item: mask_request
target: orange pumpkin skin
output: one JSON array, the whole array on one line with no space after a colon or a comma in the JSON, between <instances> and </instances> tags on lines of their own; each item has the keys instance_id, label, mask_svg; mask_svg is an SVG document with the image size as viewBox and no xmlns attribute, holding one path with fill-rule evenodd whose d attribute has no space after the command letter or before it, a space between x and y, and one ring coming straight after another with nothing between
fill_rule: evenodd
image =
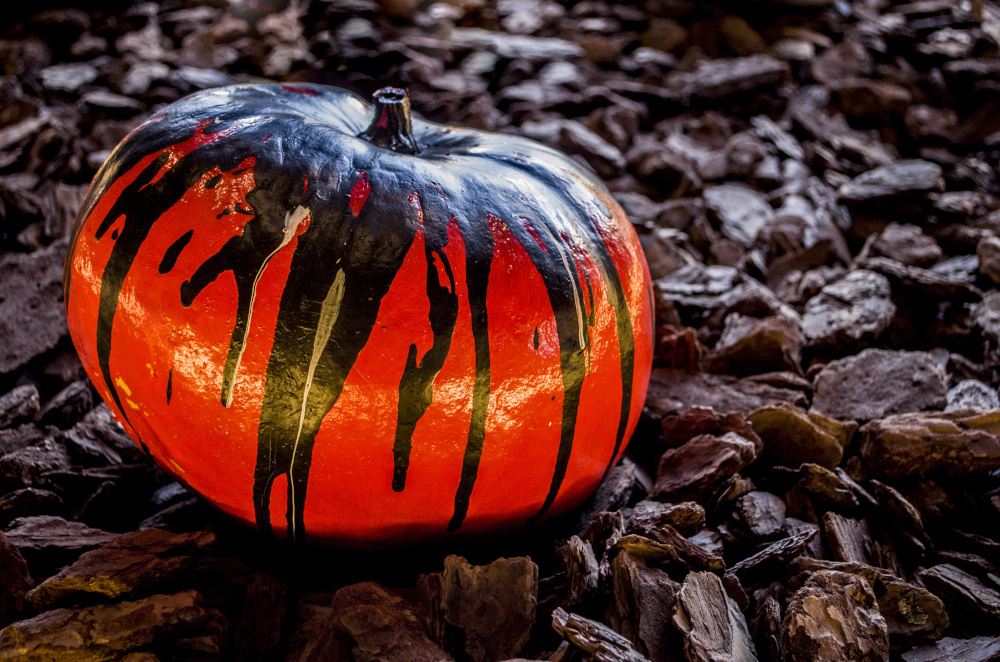
<instances>
[{"instance_id":1,"label":"orange pumpkin skin","mask_svg":"<svg viewBox=\"0 0 1000 662\"><path fill-rule=\"evenodd\" d=\"M415 155L383 138L405 119L391 103L373 109L346 91L315 85L245 85L202 92L171 105L126 137L97 175L78 216L66 270L66 303L70 332L89 376L128 432L165 471L236 519L288 538L358 547L508 532L581 504L620 457L643 406L652 357L652 289L646 261L626 216L599 181L569 158L527 139L412 121Z\"/></svg>"}]
</instances>

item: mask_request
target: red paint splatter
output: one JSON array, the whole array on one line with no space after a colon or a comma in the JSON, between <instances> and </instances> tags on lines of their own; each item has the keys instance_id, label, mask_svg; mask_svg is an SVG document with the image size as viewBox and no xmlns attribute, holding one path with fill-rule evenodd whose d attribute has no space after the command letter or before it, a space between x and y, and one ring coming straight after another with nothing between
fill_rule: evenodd
<instances>
[{"instance_id":1,"label":"red paint splatter","mask_svg":"<svg viewBox=\"0 0 1000 662\"><path fill-rule=\"evenodd\" d=\"M291 92L311 96L319 96L319 92L315 90L308 88L291 85L281 85L281 89Z\"/></svg>"},{"instance_id":2,"label":"red paint splatter","mask_svg":"<svg viewBox=\"0 0 1000 662\"><path fill-rule=\"evenodd\" d=\"M144 185L141 190L158 182L166 172L173 168L182 156L189 153L198 147L226 137L247 124L235 122L225 129L211 133L205 133L205 128L216 121L214 117L198 123L194 134L183 142L166 149L162 152L168 154L168 159L164 165L151 180Z\"/></svg>"},{"instance_id":3,"label":"red paint splatter","mask_svg":"<svg viewBox=\"0 0 1000 662\"><path fill-rule=\"evenodd\" d=\"M417 210L418 216L418 222L422 227L424 218L422 208L422 204L418 192L414 192L409 195L407 199L410 204Z\"/></svg>"},{"instance_id":4,"label":"red paint splatter","mask_svg":"<svg viewBox=\"0 0 1000 662\"><path fill-rule=\"evenodd\" d=\"M387 108L383 107L382 109L382 113L379 119L377 126L380 128L386 128L388 125L388 112Z\"/></svg>"},{"instance_id":5,"label":"red paint splatter","mask_svg":"<svg viewBox=\"0 0 1000 662\"><path fill-rule=\"evenodd\" d=\"M354 218L358 217L371 191L371 185L366 179L366 173L359 171L360 178L353 186L351 192L349 205L352 211Z\"/></svg>"},{"instance_id":6,"label":"red paint splatter","mask_svg":"<svg viewBox=\"0 0 1000 662\"><path fill-rule=\"evenodd\" d=\"M268 134L263 140L263 142L267 142L271 137L272 134Z\"/></svg>"},{"instance_id":7,"label":"red paint splatter","mask_svg":"<svg viewBox=\"0 0 1000 662\"><path fill-rule=\"evenodd\" d=\"M306 194L308 191L308 186L309 180L308 176L305 176L304 183L303 192L301 193Z\"/></svg>"},{"instance_id":8,"label":"red paint splatter","mask_svg":"<svg viewBox=\"0 0 1000 662\"><path fill-rule=\"evenodd\" d=\"M525 229L532 237L543 252L548 253L548 251L540 235L528 217L524 216L518 216L517 218L521 221Z\"/></svg>"}]
</instances>

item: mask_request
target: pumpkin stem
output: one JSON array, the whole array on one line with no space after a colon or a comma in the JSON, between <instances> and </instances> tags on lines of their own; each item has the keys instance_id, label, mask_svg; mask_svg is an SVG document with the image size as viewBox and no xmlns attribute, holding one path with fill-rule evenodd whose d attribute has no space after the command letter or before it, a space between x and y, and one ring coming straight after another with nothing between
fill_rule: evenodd
<instances>
[{"instance_id":1,"label":"pumpkin stem","mask_svg":"<svg viewBox=\"0 0 1000 662\"><path fill-rule=\"evenodd\" d=\"M378 147L405 154L417 154L420 150L416 141L412 135L410 109L410 101L405 88L384 87L373 94L374 106L374 117L369 127L358 136Z\"/></svg>"}]
</instances>

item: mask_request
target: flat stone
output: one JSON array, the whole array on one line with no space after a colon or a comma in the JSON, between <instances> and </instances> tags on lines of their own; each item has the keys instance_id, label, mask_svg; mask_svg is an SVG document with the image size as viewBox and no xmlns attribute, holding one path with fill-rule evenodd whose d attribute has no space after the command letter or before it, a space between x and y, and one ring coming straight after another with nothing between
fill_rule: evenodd
<instances>
[{"instance_id":1,"label":"flat stone","mask_svg":"<svg viewBox=\"0 0 1000 662\"><path fill-rule=\"evenodd\" d=\"M869 485L884 513L888 515L895 524L907 534L914 536L925 545L932 546L932 542L924 526L921 512L903 494L891 486L871 477Z\"/></svg>"},{"instance_id":2,"label":"flat stone","mask_svg":"<svg viewBox=\"0 0 1000 662\"><path fill-rule=\"evenodd\" d=\"M751 123L759 137L770 142L784 155L794 160L801 161L805 160L805 153L799 141L788 131L765 115L759 115L751 118Z\"/></svg>"},{"instance_id":3,"label":"flat stone","mask_svg":"<svg viewBox=\"0 0 1000 662\"><path fill-rule=\"evenodd\" d=\"M710 372L733 374L741 376L784 371L799 373L801 369L801 348L803 344L802 334L797 324L789 318L777 316L759 319L734 313L727 318L724 331L716 346L705 358L705 369Z\"/></svg>"},{"instance_id":4,"label":"flat stone","mask_svg":"<svg viewBox=\"0 0 1000 662\"><path fill-rule=\"evenodd\" d=\"M53 425L60 428L72 427L94 408L94 393L89 381L84 379L71 383L53 397L37 415L36 422L41 426Z\"/></svg>"},{"instance_id":5,"label":"flat stone","mask_svg":"<svg viewBox=\"0 0 1000 662\"><path fill-rule=\"evenodd\" d=\"M578 154L584 158L598 174L605 178L613 178L623 173L626 166L625 158L619 149L605 140L582 124L568 119L560 124L560 143L564 150L572 154Z\"/></svg>"},{"instance_id":6,"label":"flat stone","mask_svg":"<svg viewBox=\"0 0 1000 662\"><path fill-rule=\"evenodd\" d=\"M0 336L5 339L0 355L0 374L6 374L17 370L36 357L54 348L67 333L63 300L63 265L66 255L66 242L59 241L46 248L30 253L13 253L0 258Z\"/></svg>"},{"instance_id":7,"label":"flat stone","mask_svg":"<svg viewBox=\"0 0 1000 662\"><path fill-rule=\"evenodd\" d=\"M711 573L694 573L687 574L678 596L677 609L673 622L684 638L684 651L686 659L692 662L757 662L756 652L744 617L736 603L726 594L721 578Z\"/></svg>"},{"instance_id":8,"label":"flat stone","mask_svg":"<svg viewBox=\"0 0 1000 662\"><path fill-rule=\"evenodd\" d=\"M866 47L858 42L845 41L825 50L811 65L811 71L813 78L826 85L831 86L839 81L867 76L872 73L874 64L873 60Z\"/></svg>"},{"instance_id":9,"label":"flat stone","mask_svg":"<svg viewBox=\"0 0 1000 662\"><path fill-rule=\"evenodd\" d=\"M253 574L246 586L243 594L242 611L232 636L234 652L232 657L236 662L252 662L277 658L282 651L283 623L288 606L288 580L285 573L269 570L262 570Z\"/></svg>"},{"instance_id":10,"label":"flat stone","mask_svg":"<svg viewBox=\"0 0 1000 662\"><path fill-rule=\"evenodd\" d=\"M987 662L1000 658L1000 637L993 637L981 636L968 639L958 639L950 637L946 637L931 645L919 646L901 654L903 662Z\"/></svg>"},{"instance_id":11,"label":"flat stone","mask_svg":"<svg viewBox=\"0 0 1000 662\"><path fill-rule=\"evenodd\" d=\"M844 278L823 287L820 293L807 302L801 324L802 331L811 347L827 351L844 349L848 351L859 349L878 338L890 325L896 313L896 308L891 299L891 288L888 280L882 275L867 270L856 270L847 274Z\"/></svg>"},{"instance_id":12,"label":"flat stone","mask_svg":"<svg viewBox=\"0 0 1000 662\"><path fill-rule=\"evenodd\" d=\"M688 40L688 31L676 21L670 18L654 17L649 20L647 29L640 36L640 43L643 47L655 49L666 52L672 52Z\"/></svg>"},{"instance_id":13,"label":"flat stone","mask_svg":"<svg viewBox=\"0 0 1000 662\"><path fill-rule=\"evenodd\" d=\"M953 257L944 259L931 267L930 271L950 281L973 284L977 278L979 266L978 258L974 255L959 255Z\"/></svg>"},{"instance_id":14,"label":"flat stone","mask_svg":"<svg viewBox=\"0 0 1000 662\"><path fill-rule=\"evenodd\" d=\"M816 54L816 48L813 43L804 39L788 38L784 38L776 41L770 45L770 53L780 59L791 62L808 62L814 59Z\"/></svg>"},{"instance_id":15,"label":"flat stone","mask_svg":"<svg viewBox=\"0 0 1000 662\"><path fill-rule=\"evenodd\" d=\"M567 60L583 56L583 49L575 43L561 39L536 37L525 35L519 35L490 31L478 28L454 28L450 35L450 43L457 47L491 51L503 58L519 58L531 61Z\"/></svg>"},{"instance_id":16,"label":"flat stone","mask_svg":"<svg viewBox=\"0 0 1000 662\"><path fill-rule=\"evenodd\" d=\"M43 86L49 90L69 92L73 92L95 80L99 74L98 70L92 65L85 63L66 63L53 65L41 70L39 74Z\"/></svg>"},{"instance_id":17,"label":"flat stone","mask_svg":"<svg viewBox=\"0 0 1000 662\"><path fill-rule=\"evenodd\" d=\"M983 411L971 409L943 412L913 413L890 416L882 420L869 422L861 428L860 454L869 470L885 478L896 478L931 471L959 474L1000 469L1000 410Z\"/></svg>"},{"instance_id":18,"label":"flat stone","mask_svg":"<svg viewBox=\"0 0 1000 662\"><path fill-rule=\"evenodd\" d=\"M1000 397L996 389L974 379L967 379L958 383L948 391L946 411L957 409L972 408L987 410L1000 408Z\"/></svg>"},{"instance_id":19,"label":"flat stone","mask_svg":"<svg viewBox=\"0 0 1000 662\"><path fill-rule=\"evenodd\" d=\"M1000 592L980 581L973 575L950 564L940 564L917 572L920 582L947 604L952 618L960 630L977 634L993 634L1000 625Z\"/></svg>"},{"instance_id":20,"label":"flat stone","mask_svg":"<svg viewBox=\"0 0 1000 662\"><path fill-rule=\"evenodd\" d=\"M982 297L982 293L962 278L957 279L939 271L919 268L902 264L892 259L878 256L856 259L856 267L879 273L887 277L897 293L901 290L910 290L909 294L921 295L926 294L945 300L972 302L978 302Z\"/></svg>"},{"instance_id":21,"label":"flat stone","mask_svg":"<svg viewBox=\"0 0 1000 662\"><path fill-rule=\"evenodd\" d=\"M811 499L818 505L853 512L859 507L860 503L853 484L846 480L840 469L835 471L819 465L810 463L802 465L799 469L800 477L796 486L808 493Z\"/></svg>"},{"instance_id":22,"label":"flat stone","mask_svg":"<svg viewBox=\"0 0 1000 662\"><path fill-rule=\"evenodd\" d=\"M0 428L7 428L33 419L40 409L40 397L37 389L34 384L26 384L15 388L0 397Z\"/></svg>"},{"instance_id":23,"label":"flat stone","mask_svg":"<svg viewBox=\"0 0 1000 662\"><path fill-rule=\"evenodd\" d=\"M147 529L120 536L98 549L85 553L73 564L47 580L30 592L29 599L37 609L44 610L58 605L129 599L145 593L150 593L157 587L175 580L195 565L198 555L209 551L215 543L215 534L204 532L175 534L157 529Z\"/></svg>"},{"instance_id":24,"label":"flat stone","mask_svg":"<svg viewBox=\"0 0 1000 662\"><path fill-rule=\"evenodd\" d=\"M794 583L797 575L804 582L812 573L822 570L843 572L864 578L873 589L878 585L877 600L880 613L886 621L889 638L894 647L939 639L951 623L944 603L926 588L905 582L886 570L861 563L850 563L808 558L803 556L793 560L787 572Z\"/></svg>"},{"instance_id":25,"label":"flat stone","mask_svg":"<svg viewBox=\"0 0 1000 662\"><path fill-rule=\"evenodd\" d=\"M634 533L668 524L676 528L683 533L694 533L701 529L705 522L705 508L693 500L679 503L665 503L649 500L642 500L633 506L631 515L628 521L628 531Z\"/></svg>"},{"instance_id":26,"label":"flat stone","mask_svg":"<svg viewBox=\"0 0 1000 662\"><path fill-rule=\"evenodd\" d=\"M140 449L124 430L106 405L102 403L92 409L80 420L68 430L59 434L56 438L64 444L77 461L86 464L116 465L125 462L145 462L145 457Z\"/></svg>"},{"instance_id":27,"label":"flat stone","mask_svg":"<svg viewBox=\"0 0 1000 662\"><path fill-rule=\"evenodd\" d=\"M1000 237L988 236L980 240L977 245L976 254L978 259L979 271L985 276L995 283L1000 284Z\"/></svg>"},{"instance_id":28,"label":"flat stone","mask_svg":"<svg viewBox=\"0 0 1000 662\"><path fill-rule=\"evenodd\" d=\"M723 414L715 412L711 407L699 406L694 406L677 416L666 416L661 423L665 442L670 447L678 447L697 436L705 434L720 436L728 432L734 432L760 446L760 441L742 414L738 412Z\"/></svg>"},{"instance_id":29,"label":"flat stone","mask_svg":"<svg viewBox=\"0 0 1000 662\"><path fill-rule=\"evenodd\" d=\"M757 539L772 539L782 531L786 516L786 506L783 500L777 496L768 492L754 490L744 495L735 500L733 514L742 529L751 537Z\"/></svg>"},{"instance_id":30,"label":"flat stone","mask_svg":"<svg viewBox=\"0 0 1000 662\"><path fill-rule=\"evenodd\" d=\"M987 359L1000 360L1000 292L992 291L979 303L972 308L972 325L979 330L986 341L988 354Z\"/></svg>"},{"instance_id":31,"label":"flat stone","mask_svg":"<svg viewBox=\"0 0 1000 662\"><path fill-rule=\"evenodd\" d=\"M142 102L127 96L112 93L105 90L96 90L84 93L81 97L81 101L89 105L99 108L114 110L120 110L137 111L142 110L146 107Z\"/></svg>"},{"instance_id":32,"label":"flat stone","mask_svg":"<svg viewBox=\"0 0 1000 662\"><path fill-rule=\"evenodd\" d=\"M733 432L727 432L721 436L699 435L677 448L669 450L661 457L657 471L657 479L650 497L662 501L705 500L727 479L752 462L757 457L758 449L754 442Z\"/></svg>"},{"instance_id":33,"label":"flat stone","mask_svg":"<svg viewBox=\"0 0 1000 662\"><path fill-rule=\"evenodd\" d=\"M289 637L287 662L321 662L350 660L354 645L350 637L339 628L334 619L334 609L330 605L331 596L327 594L323 598L312 595L303 596L299 601L296 611L297 622Z\"/></svg>"},{"instance_id":34,"label":"flat stone","mask_svg":"<svg viewBox=\"0 0 1000 662\"><path fill-rule=\"evenodd\" d=\"M565 603L568 606L586 604L597 595L600 569L592 544L575 535L569 539L564 549L563 556L565 560L566 575L568 584Z\"/></svg>"},{"instance_id":35,"label":"flat stone","mask_svg":"<svg viewBox=\"0 0 1000 662\"><path fill-rule=\"evenodd\" d=\"M693 99L714 101L741 94L749 93L764 89L773 89L783 84L790 76L789 64L768 55L758 54L740 58L707 60L699 65L693 73L685 73L678 78L679 86L685 95Z\"/></svg>"},{"instance_id":36,"label":"flat stone","mask_svg":"<svg viewBox=\"0 0 1000 662\"><path fill-rule=\"evenodd\" d=\"M586 529L597 515L602 512L614 512L625 508L633 499L633 495L645 494L649 479L644 470L627 457L623 457L621 461L614 467L594 492L581 507L579 519L581 523L581 528Z\"/></svg>"},{"instance_id":37,"label":"flat stone","mask_svg":"<svg viewBox=\"0 0 1000 662\"><path fill-rule=\"evenodd\" d=\"M201 597L194 590L168 595L156 595L136 601L74 609L65 608L48 611L35 617L12 624L0 631L0 659L22 662L49 662L53 660L76 660L94 662L117 659L127 651L177 636L195 629L207 618L207 612L201 605Z\"/></svg>"},{"instance_id":38,"label":"flat stone","mask_svg":"<svg viewBox=\"0 0 1000 662\"><path fill-rule=\"evenodd\" d=\"M602 623L566 611L558 606L552 614L552 627L560 637L571 643L575 648L582 652L586 659L596 662L652 662L637 651L629 640Z\"/></svg>"},{"instance_id":39,"label":"flat stone","mask_svg":"<svg viewBox=\"0 0 1000 662\"><path fill-rule=\"evenodd\" d=\"M809 660L813 662L840 662L845 659L857 662L889 662L889 642L887 625L879 610L874 593L865 579L846 573L820 569L789 600L781 628L782 649L787 660Z\"/></svg>"},{"instance_id":40,"label":"flat stone","mask_svg":"<svg viewBox=\"0 0 1000 662\"><path fill-rule=\"evenodd\" d=\"M955 110L951 108L942 108L914 103L906 112L904 118L904 124L911 135L919 139L928 137L950 139L958 123L958 116Z\"/></svg>"},{"instance_id":41,"label":"flat stone","mask_svg":"<svg viewBox=\"0 0 1000 662\"><path fill-rule=\"evenodd\" d=\"M720 224L722 234L748 248L752 246L761 230L774 219L774 211L761 194L745 186L734 184L724 184L707 189L703 194L707 209L716 216Z\"/></svg>"},{"instance_id":42,"label":"flat stone","mask_svg":"<svg viewBox=\"0 0 1000 662\"><path fill-rule=\"evenodd\" d=\"M875 240L872 244L872 250L876 253L894 260L905 265L922 268L927 268L932 266L943 258L943 251L933 238L925 234L918 226L893 222L889 224Z\"/></svg>"},{"instance_id":43,"label":"flat stone","mask_svg":"<svg viewBox=\"0 0 1000 662\"><path fill-rule=\"evenodd\" d=\"M843 452L857 428L855 421L846 422L834 420L816 412L806 413L791 404L768 405L752 412L748 417L749 422L763 443L762 462L795 468L804 463L812 463L831 469L839 465Z\"/></svg>"},{"instance_id":44,"label":"flat stone","mask_svg":"<svg viewBox=\"0 0 1000 662\"><path fill-rule=\"evenodd\" d=\"M76 558L80 554L110 542L117 534L91 528L80 522L69 522L58 516L34 516L18 518L12 521L6 531L6 535L31 564L47 561L57 563Z\"/></svg>"},{"instance_id":45,"label":"flat stone","mask_svg":"<svg viewBox=\"0 0 1000 662\"><path fill-rule=\"evenodd\" d=\"M910 194L934 191L942 189L942 168L937 164L921 160L903 160L876 168L860 175L839 188L840 199L850 202L865 202L875 200L882 201Z\"/></svg>"},{"instance_id":46,"label":"flat stone","mask_svg":"<svg viewBox=\"0 0 1000 662\"><path fill-rule=\"evenodd\" d=\"M40 428L35 425L28 423L19 426L15 428L0 429L0 456L32 446L40 442L47 437L47 431Z\"/></svg>"},{"instance_id":47,"label":"flat stone","mask_svg":"<svg viewBox=\"0 0 1000 662\"><path fill-rule=\"evenodd\" d=\"M740 561L728 569L727 574L735 574L745 586L750 586L763 582L769 582L774 576L783 573L789 561L803 553L804 548L817 534L819 528L814 525L809 525L809 529L774 542L755 554ZM794 518L786 518L786 526L790 521Z\"/></svg>"},{"instance_id":48,"label":"flat stone","mask_svg":"<svg viewBox=\"0 0 1000 662\"><path fill-rule=\"evenodd\" d=\"M842 115L831 116L815 104L810 103L791 108L791 115L796 125L827 147L836 155L852 163L858 163L863 166L871 168L893 164L898 157L894 149L882 142L870 133L856 130L850 127ZM824 99L822 105L827 105Z\"/></svg>"},{"instance_id":49,"label":"flat stone","mask_svg":"<svg viewBox=\"0 0 1000 662\"><path fill-rule=\"evenodd\" d=\"M806 406L807 400L802 391L776 387L746 379L739 379L729 376L704 373L690 373L678 370L654 368L647 397L647 406L655 418L661 419L665 416L681 414L694 406L710 407L720 413L742 412L747 413L766 405L787 402L796 405Z\"/></svg>"},{"instance_id":50,"label":"flat stone","mask_svg":"<svg viewBox=\"0 0 1000 662\"><path fill-rule=\"evenodd\" d=\"M887 82L865 78L851 78L837 81L833 86L834 95L840 108L850 117L864 118L894 116L902 116L913 101L913 94L904 87Z\"/></svg>"},{"instance_id":51,"label":"flat stone","mask_svg":"<svg viewBox=\"0 0 1000 662\"><path fill-rule=\"evenodd\" d=\"M644 540L648 544L657 545L669 554L671 559L683 564L691 571L707 571L719 574L725 571L725 560L720 556L708 551L692 542L683 536L669 524L663 524L655 528L644 531L644 537L634 535L626 536L623 540L627 538Z\"/></svg>"},{"instance_id":52,"label":"flat stone","mask_svg":"<svg viewBox=\"0 0 1000 662\"><path fill-rule=\"evenodd\" d=\"M28 139L36 135L44 127L49 124L51 120L51 116L47 113L43 111L37 115L27 117L20 121L14 124L0 128L0 150L8 150L28 141Z\"/></svg>"},{"instance_id":53,"label":"flat stone","mask_svg":"<svg viewBox=\"0 0 1000 662\"><path fill-rule=\"evenodd\" d=\"M47 472L65 470L71 466L71 460L64 445L53 440L47 438L28 446L0 456L0 488L9 491L35 485L43 474Z\"/></svg>"},{"instance_id":54,"label":"flat stone","mask_svg":"<svg viewBox=\"0 0 1000 662\"><path fill-rule=\"evenodd\" d=\"M668 662L677 658L681 651L681 640L671 623L681 585L674 581L662 570L648 567L644 562L621 549L611 564L611 572L615 609L609 611L609 621L614 628L630 640L638 652L649 657L652 662Z\"/></svg>"},{"instance_id":55,"label":"flat stone","mask_svg":"<svg viewBox=\"0 0 1000 662\"><path fill-rule=\"evenodd\" d=\"M472 566L461 556L451 555L445 559L443 572L419 576L418 587L424 602L432 615L429 630L430 637L443 647L457 632L462 633L456 654L467 655L474 662L505 659L516 656L527 643L534 624L538 591L538 567L527 557L501 558L488 565Z\"/></svg>"},{"instance_id":56,"label":"flat stone","mask_svg":"<svg viewBox=\"0 0 1000 662\"><path fill-rule=\"evenodd\" d=\"M871 554L872 545L871 533L867 520L849 518L832 511L828 511L823 515L822 524L824 538L831 555L836 561L872 564Z\"/></svg>"},{"instance_id":57,"label":"flat stone","mask_svg":"<svg viewBox=\"0 0 1000 662\"><path fill-rule=\"evenodd\" d=\"M820 372L815 381L814 408L821 413L836 419L870 420L879 419L894 414L932 409L943 409L946 403L947 381L943 368L928 353L867 349L857 355L829 363Z\"/></svg>"},{"instance_id":58,"label":"flat stone","mask_svg":"<svg viewBox=\"0 0 1000 662\"><path fill-rule=\"evenodd\" d=\"M131 96L143 95L148 92L154 81L164 80L169 77L171 70L167 65L161 62L137 62L131 66L122 78L119 85L121 93Z\"/></svg>"},{"instance_id":59,"label":"flat stone","mask_svg":"<svg viewBox=\"0 0 1000 662\"><path fill-rule=\"evenodd\" d=\"M353 659L362 662L452 662L454 658L443 650L429 638L410 604L400 596L372 582L365 582L347 586L337 591L331 603L331 617L334 623L354 640Z\"/></svg>"},{"instance_id":60,"label":"flat stone","mask_svg":"<svg viewBox=\"0 0 1000 662\"><path fill-rule=\"evenodd\" d=\"M6 494L0 498L0 527L5 527L13 520L19 517L54 514L63 511L63 500L56 494L47 490L36 488L24 488Z\"/></svg>"},{"instance_id":61,"label":"flat stone","mask_svg":"<svg viewBox=\"0 0 1000 662\"><path fill-rule=\"evenodd\" d=\"M737 55L744 56L765 52L767 48L767 43L757 30L745 19L734 14L727 14L722 17L719 26L719 31L724 41Z\"/></svg>"},{"instance_id":62,"label":"flat stone","mask_svg":"<svg viewBox=\"0 0 1000 662\"><path fill-rule=\"evenodd\" d=\"M26 594L34 585L26 563L16 546L0 531L0 627L3 627L19 619L27 603Z\"/></svg>"}]
</instances>

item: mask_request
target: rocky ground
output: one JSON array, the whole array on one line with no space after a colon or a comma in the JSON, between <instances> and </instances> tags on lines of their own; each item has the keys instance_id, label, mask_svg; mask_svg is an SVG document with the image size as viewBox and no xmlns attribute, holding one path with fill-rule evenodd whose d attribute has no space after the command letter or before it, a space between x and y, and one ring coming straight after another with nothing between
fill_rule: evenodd
<instances>
[{"instance_id":1,"label":"rocky ground","mask_svg":"<svg viewBox=\"0 0 1000 662\"><path fill-rule=\"evenodd\" d=\"M980 661L1000 659L1000 186L1000 9L989 0L735 2L468 0L296 0L94 2L90 13L51 0L5 7L0 42L0 528L0 660L316 660L551 660L736 662L826 660ZM60 292L67 233L90 179L116 143L155 109L199 88L262 78L336 84L366 95L387 83L409 87L415 110L427 118L528 135L574 155L604 177L640 233L656 284L657 359L644 414L626 457L587 505L534 533L488 544L367 554L272 547L226 522L147 462L97 399L68 341Z\"/></svg>"}]
</instances>

